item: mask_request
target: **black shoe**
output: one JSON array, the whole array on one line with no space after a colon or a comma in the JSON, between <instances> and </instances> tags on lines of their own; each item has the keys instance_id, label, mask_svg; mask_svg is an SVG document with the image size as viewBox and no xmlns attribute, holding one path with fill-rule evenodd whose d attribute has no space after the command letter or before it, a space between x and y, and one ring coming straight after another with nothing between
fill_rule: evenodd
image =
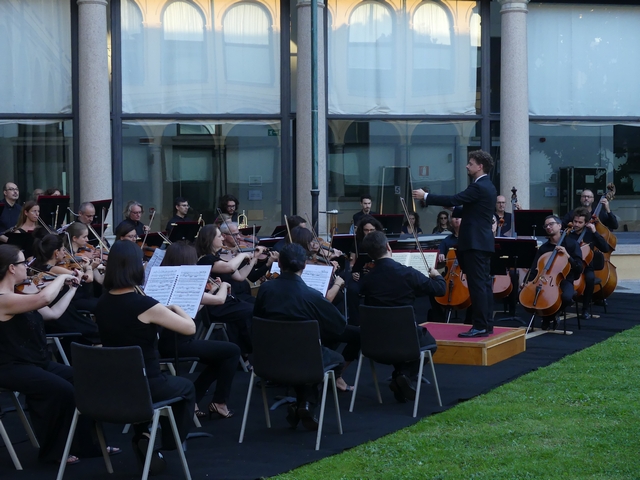
<instances>
[{"instance_id":1,"label":"black shoe","mask_svg":"<svg viewBox=\"0 0 640 480\"><path fill-rule=\"evenodd\" d=\"M395 398L397 402L402 403L406 403L406 398L402 392L397 382L395 376L391 381L389 385L389 387L393 393Z\"/></svg>"},{"instance_id":2,"label":"black shoe","mask_svg":"<svg viewBox=\"0 0 640 480\"><path fill-rule=\"evenodd\" d=\"M581 313L581 318L585 320L591 319L592 317L592 316L588 311L587 313L586 311Z\"/></svg>"},{"instance_id":3,"label":"black shoe","mask_svg":"<svg viewBox=\"0 0 640 480\"><path fill-rule=\"evenodd\" d=\"M469 331L461 333L458 334L458 337L463 338L469 338L486 337L488 336L490 332L489 332L485 329L481 329L471 328Z\"/></svg>"},{"instance_id":4,"label":"black shoe","mask_svg":"<svg viewBox=\"0 0 640 480\"><path fill-rule=\"evenodd\" d=\"M308 402L304 402L299 405L297 410L297 414L302 424L307 430L316 431L318 430L318 420L313 414L310 403Z\"/></svg>"},{"instance_id":5,"label":"black shoe","mask_svg":"<svg viewBox=\"0 0 640 480\"><path fill-rule=\"evenodd\" d=\"M144 467L146 456L150 441L150 437L144 436L132 439L132 446L140 467L141 471ZM161 452L155 451L152 455L150 464L149 475L158 475L165 471L166 467L166 462Z\"/></svg>"},{"instance_id":6,"label":"black shoe","mask_svg":"<svg viewBox=\"0 0 640 480\"><path fill-rule=\"evenodd\" d=\"M416 391L408 377L404 375L398 375L395 379L396 384L398 387L402 395L407 399L411 401L415 400L416 396Z\"/></svg>"},{"instance_id":7,"label":"black shoe","mask_svg":"<svg viewBox=\"0 0 640 480\"><path fill-rule=\"evenodd\" d=\"M287 414L286 419L292 429L296 428L300 420L300 418L297 413L297 408L295 404L289 404L287 408Z\"/></svg>"},{"instance_id":8,"label":"black shoe","mask_svg":"<svg viewBox=\"0 0 640 480\"><path fill-rule=\"evenodd\" d=\"M488 327L486 330L487 334L493 334L494 330L493 331L493 327Z\"/></svg>"}]
</instances>

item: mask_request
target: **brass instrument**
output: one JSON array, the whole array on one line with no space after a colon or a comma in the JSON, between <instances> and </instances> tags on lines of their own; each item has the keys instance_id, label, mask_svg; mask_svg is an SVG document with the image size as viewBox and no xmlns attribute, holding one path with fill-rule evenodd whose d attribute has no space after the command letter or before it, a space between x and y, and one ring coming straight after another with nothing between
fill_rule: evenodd
<instances>
[{"instance_id":1,"label":"brass instrument","mask_svg":"<svg viewBox=\"0 0 640 480\"><path fill-rule=\"evenodd\" d=\"M248 218L243 209L242 214L238 215L238 219L237 221L239 230L240 229L247 228L248 226Z\"/></svg>"}]
</instances>

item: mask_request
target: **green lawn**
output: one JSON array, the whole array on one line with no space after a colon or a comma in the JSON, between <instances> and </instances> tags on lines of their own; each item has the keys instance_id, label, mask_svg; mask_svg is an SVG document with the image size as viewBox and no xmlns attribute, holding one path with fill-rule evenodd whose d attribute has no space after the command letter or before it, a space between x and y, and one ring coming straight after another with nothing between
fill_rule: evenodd
<instances>
[{"instance_id":1,"label":"green lawn","mask_svg":"<svg viewBox=\"0 0 640 480\"><path fill-rule=\"evenodd\" d=\"M640 326L619 334L603 342L446 411L424 419L415 425L382 438L277 477L281 479L357 479L512 479L525 478L628 479L640 478Z\"/></svg>"}]
</instances>

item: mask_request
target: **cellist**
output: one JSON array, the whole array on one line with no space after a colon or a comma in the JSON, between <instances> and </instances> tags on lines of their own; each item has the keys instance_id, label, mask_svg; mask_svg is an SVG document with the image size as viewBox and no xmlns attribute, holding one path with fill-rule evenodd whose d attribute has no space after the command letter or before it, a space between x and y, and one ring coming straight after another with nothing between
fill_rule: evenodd
<instances>
[{"instance_id":1,"label":"cellist","mask_svg":"<svg viewBox=\"0 0 640 480\"><path fill-rule=\"evenodd\" d=\"M598 216L601 223L607 227L611 231L616 230L619 226L617 218L611 211L610 208L609 200L603 195L599 203L601 203L603 208L601 208ZM597 203L594 207L594 193L590 190L586 189L582 191L580 202L582 207L589 209L589 216L593 215L597 207ZM568 223L573 221L574 215L574 210L565 215L562 221L564 229L568 224Z\"/></svg>"},{"instance_id":2,"label":"cellist","mask_svg":"<svg viewBox=\"0 0 640 480\"><path fill-rule=\"evenodd\" d=\"M580 242L588 245L593 252L595 246L600 252L605 253L609 251L609 247L606 241L596 230L594 223L588 222L590 215L588 208L583 207L575 208L573 222L573 231L567 236L575 240L580 246ZM585 288L583 296L582 318L587 319L591 318L588 308L592 299L595 283L595 275L594 270L603 268L597 268L598 264L598 259L594 256L588 264L585 261L583 273L585 281ZM604 261L600 253L601 265Z\"/></svg>"},{"instance_id":3,"label":"cellist","mask_svg":"<svg viewBox=\"0 0 640 480\"><path fill-rule=\"evenodd\" d=\"M536 267L538 261L543 254L557 250L559 254L566 256L571 268L570 272L560 283L559 287L554 286L550 288L560 288L561 292L562 303L560 310L564 309L571 304L575 292L573 283L582 270L582 256L577 242L573 239L566 236L560 245L558 244L562 236L562 227L561 220L558 216L552 215L545 218L544 228L548 236L548 241L541 245L533 262L534 266L529 273L528 279L535 279L538 273ZM558 312L555 312L553 315L543 316L541 327L544 330L555 329L557 322L556 316Z\"/></svg>"}]
</instances>

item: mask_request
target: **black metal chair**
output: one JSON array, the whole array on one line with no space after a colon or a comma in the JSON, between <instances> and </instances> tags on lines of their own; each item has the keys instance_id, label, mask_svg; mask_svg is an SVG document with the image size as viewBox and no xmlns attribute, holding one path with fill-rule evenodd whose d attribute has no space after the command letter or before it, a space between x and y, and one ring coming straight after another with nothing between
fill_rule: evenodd
<instances>
[{"instance_id":1,"label":"black metal chair","mask_svg":"<svg viewBox=\"0 0 640 480\"><path fill-rule=\"evenodd\" d=\"M253 386L256 377L260 377L262 394L267 427L271 429L271 424L265 386L266 380L285 385L323 384L319 422L315 450L319 449L321 439L328 383L331 380L337 420L340 434L343 434L334 372L331 370L338 365L323 366L318 324L316 320L290 321L268 320L254 316L252 326L253 356L253 369L249 385L239 440L239 444L243 441Z\"/></svg>"},{"instance_id":2,"label":"black metal chair","mask_svg":"<svg viewBox=\"0 0 640 480\"><path fill-rule=\"evenodd\" d=\"M420 364L413 413L416 418L420 395L423 369L425 358L429 361L439 405L442 407L442 403L431 351L436 345L420 346L416 326L413 307L409 306L385 307L377 307L360 305L360 316L361 352L359 359L354 388L349 411L353 412L359 381L363 359L369 358L378 400L382 404L382 400L375 368L375 362L388 365L419 360Z\"/></svg>"},{"instance_id":3,"label":"black metal chair","mask_svg":"<svg viewBox=\"0 0 640 480\"><path fill-rule=\"evenodd\" d=\"M104 347L91 347L72 343L71 349L74 360L74 382L76 407L64 452L62 456L57 479L62 480L79 415L84 414L95 420L98 438L108 473L114 473L107 450L101 422L116 423L139 423L152 421L149 444L143 470L142 479L148 479L160 415L166 415L169 419L176 443L181 446L181 442L171 407L172 404L182 400L182 398L175 398L152 404L141 348L137 346L108 348ZM191 477L183 449L179 446L178 451L185 476L189 480Z\"/></svg>"}]
</instances>

